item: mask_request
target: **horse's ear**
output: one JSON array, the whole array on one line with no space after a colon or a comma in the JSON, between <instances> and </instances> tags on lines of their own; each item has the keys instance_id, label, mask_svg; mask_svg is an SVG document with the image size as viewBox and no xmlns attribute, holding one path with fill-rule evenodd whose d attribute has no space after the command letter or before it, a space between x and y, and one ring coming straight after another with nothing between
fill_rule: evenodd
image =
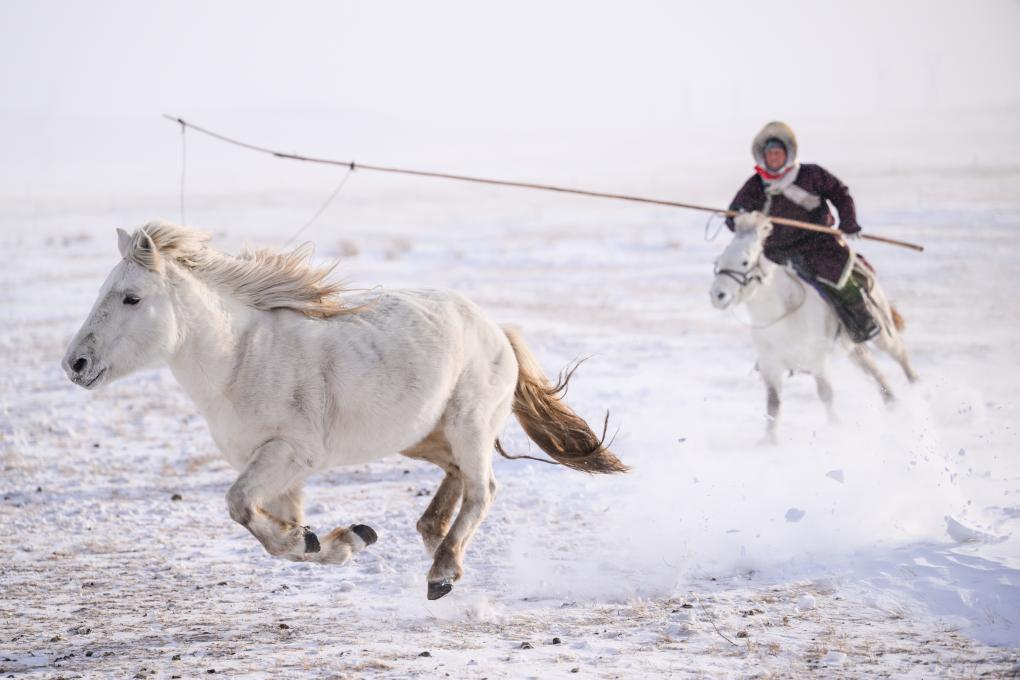
<instances>
[{"instance_id":1,"label":"horse's ear","mask_svg":"<svg viewBox=\"0 0 1020 680\"><path fill-rule=\"evenodd\" d=\"M126 231L120 228L117 228L118 246L121 256L127 258L130 252L132 238Z\"/></svg>"},{"instance_id":2,"label":"horse's ear","mask_svg":"<svg viewBox=\"0 0 1020 680\"><path fill-rule=\"evenodd\" d=\"M163 268L162 260L152 239L144 229L139 229L134 236L130 248L130 258L150 271L161 272Z\"/></svg>"},{"instance_id":3,"label":"horse's ear","mask_svg":"<svg viewBox=\"0 0 1020 680\"><path fill-rule=\"evenodd\" d=\"M735 220L736 226L752 231L756 231L765 236L769 235L773 231L773 226L767 215L759 211L754 211L747 213L741 213Z\"/></svg>"},{"instance_id":4,"label":"horse's ear","mask_svg":"<svg viewBox=\"0 0 1020 680\"><path fill-rule=\"evenodd\" d=\"M743 232L756 230L760 225L764 217L760 212L755 211L753 212L740 212L734 219L736 230Z\"/></svg>"}]
</instances>

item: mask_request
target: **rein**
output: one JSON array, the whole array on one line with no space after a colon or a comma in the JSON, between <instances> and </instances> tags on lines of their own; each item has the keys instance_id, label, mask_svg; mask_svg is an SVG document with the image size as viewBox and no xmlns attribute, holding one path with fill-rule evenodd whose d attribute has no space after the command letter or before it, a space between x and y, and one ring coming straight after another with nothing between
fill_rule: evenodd
<instances>
[{"instance_id":1,"label":"rein","mask_svg":"<svg viewBox=\"0 0 1020 680\"><path fill-rule=\"evenodd\" d=\"M801 293L800 300L792 307L788 309L775 319L765 324L756 326L752 323L745 323L737 317L734 308L730 310L735 319L743 325L753 330L761 330L769 328L792 315L801 309L805 303L808 296L807 290L800 278L790 273L787 269L783 268L783 272L797 283ZM715 274L727 276L736 282L744 289L753 281L764 284L763 271L757 261L754 266L744 272L735 270L714 268Z\"/></svg>"}]
</instances>

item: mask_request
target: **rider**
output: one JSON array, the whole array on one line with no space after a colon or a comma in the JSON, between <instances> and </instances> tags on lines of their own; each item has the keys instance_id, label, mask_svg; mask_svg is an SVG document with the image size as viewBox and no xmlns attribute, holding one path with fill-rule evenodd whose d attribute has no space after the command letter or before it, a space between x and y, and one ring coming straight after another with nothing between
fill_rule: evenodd
<instances>
[{"instance_id":1,"label":"rider","mask_svg":"<svg viewBox=\"0 0 1020 680\"><path fill-rule=\"evenodd\" d=\"M838 229L847 235L857 234L862 228L857 224L854 202L846 186L821 166L797 162L797 142L792 129L783 122L770 122L758 133L752 142L752 154L756 162L755 172L739 190L729 208L734 211L759 211L767 215L832 226L835 222L828 203L835 207L839 217ZM855 342L864 342L876 336L880 329L866 301L866 292L870 287L870 273L860 265L844 239L776 223L765 244L764 255L778 264L789 264L831 304ZM726 222L732 231L735 223L731 216Z\"/></svg>"}]
</instances>

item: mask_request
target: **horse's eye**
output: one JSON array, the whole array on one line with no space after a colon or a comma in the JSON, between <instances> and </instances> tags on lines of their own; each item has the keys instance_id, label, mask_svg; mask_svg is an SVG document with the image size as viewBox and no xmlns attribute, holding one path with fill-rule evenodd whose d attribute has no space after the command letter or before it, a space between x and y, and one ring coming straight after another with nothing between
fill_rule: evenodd
<instances>
[{"instance_id":1,"label":"horse's eye","mask_svg":"<svg viewBox=\"0 0 1020 680\"><path fill-rule=\"evenodd\" d=\"M127 294L123 299L123 304L128 305L136 305L140 302L140 298L138 296L131 294Z\"/></svg>"},{"instance_id":2,"label":"horse's eye","mask_svg":"<svg viewBox=\"0 0 1020 680\"><path fill-rule=\"evenodd\" d=\"M742 264L743 266L747 266L749 263L749 261L745 260Z\"/></svg>"}]
</instances>

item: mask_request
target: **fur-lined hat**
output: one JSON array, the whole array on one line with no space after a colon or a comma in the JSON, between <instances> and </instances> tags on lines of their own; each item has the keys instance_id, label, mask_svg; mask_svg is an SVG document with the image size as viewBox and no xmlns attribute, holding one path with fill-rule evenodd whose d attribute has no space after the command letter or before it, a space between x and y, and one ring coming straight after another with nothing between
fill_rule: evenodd
<instances>
[{"instance_id":1,"label":"fur-lined hat","mask_svg":"<svg viewBox=\"0 0 1020 680\"><path fill-rule=\"evenodd\" d=\"M797 152L797 141L794 132L786 123L774 121L767 124L754 138L751 149L755 161L759 167L766 167L764 153L766 143L771 140L777 140L784 145L787 153L787 159L784 168L792 165L796 162Z\"/></svg>"}]
</instances>

